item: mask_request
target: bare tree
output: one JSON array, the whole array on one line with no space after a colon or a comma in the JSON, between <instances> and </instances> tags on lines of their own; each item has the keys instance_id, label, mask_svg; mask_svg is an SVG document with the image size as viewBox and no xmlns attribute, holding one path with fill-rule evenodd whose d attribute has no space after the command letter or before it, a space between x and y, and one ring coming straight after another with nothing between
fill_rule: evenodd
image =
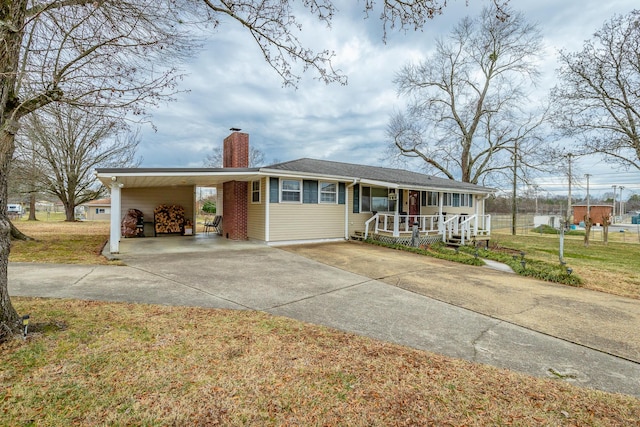
<instances>
[{"instance_id":1,"label":"bare tree","mask_svg":"<svg viewBox=\"0 0 640 427\"><path fill-rule=\"evenodd\" d=\"M93 172L95 168L114 166L124 167L135 165L135 154L139 143L138 134L128 132L127 128L120 122L91 110L85 111L66 105L52 105L43 108L28 117L23 127L24 137L30 141L34 147L40 162L44 167L40 180L44 189L62 202L65 210L66 221L75 221L75 206L99 197L101 190L97 185Z\"/></svg>"},{"instance_id":2,"label":"bare tree","mask_svg":"<svg viewBox=\"0 0 640 427\"><path fill-rule=\"evenodd\" d=\"M552 92L555 121L558 127L563 130L566 136L578 139L580 143L576 151L586 154L597 153L604 155L606 160L627 167L640 168L640 94L638 87L640 80L640 10L635 10L624 16L615 16L596 32L592 40L585 41L582 51L576 53L560 52L559 84Z\"/></svg>"},{"instance_id":3,"label":"bare tree","mask_svg":"<svg viewBox=\"0 0 640 427\"><path fill-rule=\"evenodd\" d=\"M66 0L0 0L0 322L13 331L17 328L17 314L11 305L7 290L7 266L10 247L9 235L12 226L6 215L7 191L7 175L15 149L15 137L25 117L51 103L56 102L102 109L114 115L134 115L144 117L146 107L155 105L159 99L170 96L175 90L178 73L177 64L194 50L194 39L185 22L195 22L197 16L187 2L178 3L171 0L104 0L100 1Z\"/></svg>"},{"instance_id":4,"label":"bare tree","mask_svg":"<svg viewBox=\"0 0 640 427\"><path fill-rule=\"evenodd\" d=\"M205 156L205 160L203 162L204 166L214 168L221 168L223 165L223 153L221 147L215 147L209 154ZM265 160L265 156L263 151L255 147L251 146L249 150L249 167L257 167L264 166Z\"/></svg>"},{"instance_id":5,"label":"bare tree","mask_svg":"<svg viewBox=\"0 0 640 427\"><path fill-rule=\"evenodd\" d=\"M406 112L397 113L391 118L387 132L396 155L422 159L427 169L452 179L458 178L465 182L478 183L487 175L500 170L508 170L511 166L508 153L513 152L514 142L533 136L534 131L539 133L545 110L534 114L520 110L526 102L526 88L535 82L538 73L535 62L541 48L541 36L537 26L527 23L521 13L509 11L503 19L496 19L496 7L486 7L477 19L466 18L453 28L448 37L436 40L435 52L420 63L405 65L394 80L400 94L408 98Z\"/></svg>"}]
</instances>

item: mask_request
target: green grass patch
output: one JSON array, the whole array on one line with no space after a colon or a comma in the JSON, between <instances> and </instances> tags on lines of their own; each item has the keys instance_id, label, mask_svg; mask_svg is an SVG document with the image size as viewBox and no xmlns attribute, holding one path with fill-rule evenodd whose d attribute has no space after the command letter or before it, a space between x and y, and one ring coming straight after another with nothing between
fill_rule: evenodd
<instances>
[{"instance_id":1,"label":"green grass patch","mask_svg":"<svg viewBox=\"0 0 640 427\"><path fill-rule=\"evenodd\" d=\"M564 240L564 262L573 269L574 274L581 278L583 287L633 298L640 298L640 246L636 243L610 242L606 245L600 241L591 241L589 247L585 247L583 238L579 237L566 236ZM491 251L510 250L517 252L524 250L528 265L530 261L542 261L552 264L559 265L559 235L537 235L531 234L513 236L509 234L493 233L491 243Z\"/></svg>"}]
</instances>

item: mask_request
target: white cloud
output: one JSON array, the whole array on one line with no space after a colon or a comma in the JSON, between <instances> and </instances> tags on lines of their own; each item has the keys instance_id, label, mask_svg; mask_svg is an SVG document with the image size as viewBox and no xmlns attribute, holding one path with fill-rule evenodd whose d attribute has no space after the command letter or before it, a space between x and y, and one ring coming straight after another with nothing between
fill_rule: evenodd
<instances>
[{"instance_id":1,"label":"white cloud","mask_svg":"<svg viewBox=\"0 0 640 427\"><path fill-rule=\"evenodd\" d=\"M363 19L361 3L351 2L341 6L329 32L322 24L310 19L301 19L304 30L300 35L302 41L313 48L336 51L335 66L349 76L348 86L326 85L314 79L312 75L305 75L298 90L283 88L278 76L265 62L259 50L246 31L231 23L223 23L211 37L204 50L186 66L188 74L181 86L187 93L180 94L177 101L157 110L153 118L157 132L145 129L140 150L144 166L182 167L201 166L204 156L228 135L230 127L238 127L249 133L251 144L265 151L267 162L277 158L282 161L305 157L381 165L386 146L385 131L389 115L402 105L398 98L392 81L399 68L406 63L424 58L433 47L434 37L446 34L454 23L466 15L472 16L488 2L474 1L467 6L461 1L450 3L442 15L429 22L423 31L389 32L386 45L382 41L381 24L375 13L368 19ZM558 48L575 50L615 13L627 13L636 5L634 0L603 1L573 1L539 0L535 2L511 2L512 8L522 7L527 19L541 26L546 47L540 67L543 74L537 97L542 99L555 82L556 54Z\"/></svg>"}]
</instances>

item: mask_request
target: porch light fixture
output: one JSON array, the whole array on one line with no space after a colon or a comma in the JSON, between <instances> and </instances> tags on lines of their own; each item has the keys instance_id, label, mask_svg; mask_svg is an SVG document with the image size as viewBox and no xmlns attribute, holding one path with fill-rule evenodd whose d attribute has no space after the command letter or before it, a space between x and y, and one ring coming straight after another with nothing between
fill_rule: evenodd
<instances>
[{"instance_id":1,"label":"porch light fixture","mask_svg":"<svg viewBox=\"0 0 640 427\"><path fill-rule=\"evenodd\" d=\"M23 338L26 339L28 327L30 317L29 315L25 315L21 318L23 330Z\"/></svg>"}]
</instances>

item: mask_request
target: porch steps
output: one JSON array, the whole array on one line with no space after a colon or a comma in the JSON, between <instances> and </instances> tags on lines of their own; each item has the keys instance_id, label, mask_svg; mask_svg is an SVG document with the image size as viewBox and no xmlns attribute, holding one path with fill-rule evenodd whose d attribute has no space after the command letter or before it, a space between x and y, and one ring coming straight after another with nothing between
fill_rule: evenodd
<instances>
[{"instance_id":1,"label":"porch steps","mask_svg":"<svg viewBox=\"0 0 640 427\"><path fill-rule=\"evenodd\" d=\"M351 240L362 241L364 240L364 231L354 231L354 232L350 237Z\"/></svg>"},{"instance_id":2,"label":"porch steps","mask_svg":"<svg viewBox=\"0 0 640 427\"><path fill-rule=\"evenodd\" d=\"M484 242L484 244L488 246L488 243L491 237L487 235L478 235L466 239L465 242L466 245L472 245L477 246L480 242ZM450 237L452 238L447 239L446 244L449 246L462 246L462 240L460 235L454 235Z\"/></svg>"}]
</instances>

